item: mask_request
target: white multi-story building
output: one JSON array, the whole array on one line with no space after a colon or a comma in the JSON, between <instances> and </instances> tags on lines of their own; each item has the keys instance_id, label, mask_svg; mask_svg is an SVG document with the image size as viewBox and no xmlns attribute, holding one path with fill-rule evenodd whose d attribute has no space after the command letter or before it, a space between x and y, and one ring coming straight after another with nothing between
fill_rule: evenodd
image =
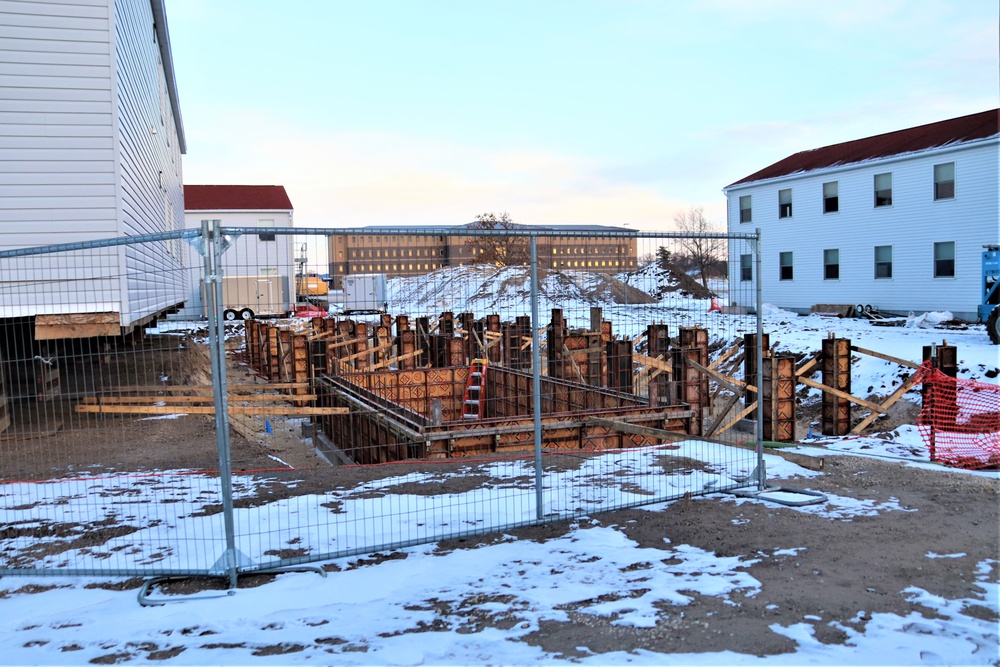
<instances>
[{"instance_id":1,"label":"white multi-story building","mask_svg":"<svg viewBox=\"0 0 1000 667\"><path fill-rule=\"evenodd\" d=\"M993 110L797 153L724 187L728 206L728 229L733 232L762 231L762 285L765 302L796 312L807 312L815 304L869 305L891 313L950 311L957 317L974 321L981 296L982 246L1000 243L1000 197L998 193L1000 154L999 108ZM730 281L752 281L755 273L752 255L730 256Z\"/></svg>"},{"instance_id":2,"label":"white multi-story building","mask_svg":"<svg viewBox=\"0 0 1000 667\"><path fill-rule=\"evenodd\" d=\"M56 2L0 2L0 250L175 231L183 228L182 157L185 145L163 0L72 0ZM118 334L129 331L183 302L185 295L182 242L172 241L77 252L0 265L7 293L17 296L0 303L0 318L32 317L36 339Z\"/></svg>"},{"instance_id":3,"label":"white multi-story building","mask_svg":"<svg viewBox=\"0 0 1000 667\"><path fill-rule=\"evenodd\" d=\"M292 228L293 207L283 186L267 185L185 185L185 224L187 228L199 229L203 220L219 220L223 227L258 228L258 233L240 235L222 255L221 268L230 286L226 291L226 314L231 317L243 313L256 315L285 313L291 309L294 298L296 267L293 256L293 237L288 234L275 234L273 230ZM191 248L187 259L189 295L181 316L198 317L205 315L203 299L203 259Z\"/></svg>"}]
</instances>

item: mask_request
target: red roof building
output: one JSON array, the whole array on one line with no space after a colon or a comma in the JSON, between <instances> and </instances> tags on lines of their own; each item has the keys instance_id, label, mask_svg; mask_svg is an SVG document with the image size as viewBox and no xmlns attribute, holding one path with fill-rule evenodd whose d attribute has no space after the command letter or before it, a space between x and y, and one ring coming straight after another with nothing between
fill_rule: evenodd
<instances>
[{"instance_id":1,"label":"red roof building","mask_svg":"<svg viewBox=\"0 0 1000 667\"><path fill-rule=\"evenodd\" d=\"M228 211L243 210L266 211L290 211L294 209L283 186L273 185L184 185L185 211Z\"/></svg>"},{"instance_id":2,"label":"red roof building","mask_svg":"<svg viewBox=\"0 0 1000 667\"><path fill-rule=\"evenodd\" d=\"M853 164L876 159L907 154L997 136L1000 131L1000 108L960 117L796 153L737 181L726 187L816 170Z\"/></svg>"},{"instance_id":3,"label":"red roof building","mask_svg":"<svg viewBox=\"0 0 1000 667\"><path fill-rule=\"evenodd\" d=\"M731 249L730 284L751 288L758 280L765 302L803 314L819 304L872 306L884 313L948 312L955 318L976 321L982 296L982 246L1000 243L1000 193L1000 108L795 153L725 187L728 229L733 232L760 232L760 276L753 247ZM731 289L731 293L754 294L753 303L737 303L751 308L757 304L754 289Z\"/></svg>"}]
</instances>

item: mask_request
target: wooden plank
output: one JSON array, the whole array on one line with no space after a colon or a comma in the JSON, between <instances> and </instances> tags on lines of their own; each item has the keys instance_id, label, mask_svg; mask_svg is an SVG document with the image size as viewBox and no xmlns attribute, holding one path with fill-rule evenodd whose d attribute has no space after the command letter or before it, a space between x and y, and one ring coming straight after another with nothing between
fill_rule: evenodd
<instances>
[{"instance_id":1,"label":"wooden plank","mask_svg":"<svg viewBox=\"0 0 1000 667\"><path fill-rule=\"evenodd\" d=\"M805 376L813 374L815 371L810 370L820 361L822 355L821 353L817 353L808 360L800 365L793 373L797 376Z\"/></svg>"},{"instance_id":2,"label":"wooden plank","mask_svg":"<svg viewBox=\"0 0 1000 667\"><path fill-rule=\"evenodd\" d=\"M882 414L887 412L888 408L896 402L912 388L916 383L917 374L914 374L909 378L892 394L882 403L879 411L874 411L867 417L857 424L851 431L852 434L858 434Z\"/></svg>"},{"instance_id":3,"label":"wooden plank","mask_svg":"<svg viewBox=\"0 0 1000 667\"><path fill-rule=\"evenodd\" d=\"M522 340L527 341L519 347L522 351L531 346L532 342L532 337L527 337L521 336ZM545 342L541 340L541 337L545 335L550 325L546 325L546 326L539 330L538 335L540 342L540 346L544 346Z\"/></svg>"},{"instance_id":4,"label":"wooden plank","mask_svg":"<svg viewBox=\"0 0 1000 667\"><path fill-rule=\"evenodd\" d=\"M215 414L215 406L171 406L79 404L75 407L75 411L81 413L126 414L176 414L180 413L191 414ZM233 414L264 415L341 415L350 413L348 408L319 407L269 406L229 406L228 413Z\"/></svg>"},{"instance_id":5,"label":"wooden plank","mask_svg":"<svg viewBox=\"0 0 1000 667\"><path fill-rule=\"evenodd\" d=\"M119 336L122 332L119 313L113 312L103 312L99 313L74 313L43 315L35 315L35 340L50 340L68 338L85 338L101 336Z\"/></svg>"},{"instance_id":6,"label":"wooden plank","mask_svg":"<svg viewBox=\"0 0 1000 667\"><path fill-rule=\"evenodd\" d=\"M725 376L717 371L706 367L689 358L686 358L686 363L691 366L704 373L709 375L720 383L728 387L734 391L740 392L741 390L756 391L756 386L737 379Z\"/></svg>"},{"instance_id":7,"label":"wooden plank","mask_svg":"<svg viewBox=\"0 0 1000 667\"><path fill-rule=\"evenodd\" d=\"M742 342L738 342L730 347L711 363L707 367L714 370L734 354L742 348Z\"/></svg>"},{"instance_id":8,"label":"wooden plank","mask_svg":"<svg viewBox=\"0 0 1000 667\"><path fill-rule=\"evenodd\" d=\"M105 395L96 397L85 397L80 401L85 404L142 404L163 403L176 405L198 403L209 403L214 401L214 396L210 395L190 396L110 396ZM276 402L293 401L297 402L318 399L317 394L289 395L261 394L229 394L227 400L247 403L258 402Z\"/></svg>"},{"instance_id":9,"label":"wooden plank","mask_svg":"<svg viewBox=\"0 0 1000 667\"><path fill-rule=\"evenodd\" d=\"M633 362L641 364L655 368L670 375L672 371L670 364L659 359L633 352Z\"/></svg>"},{"instance_id":10,"label":"wooden plank","mask_svg":"<svg viewBox=\"0 0 1000 667\"><path fill-rule=\"evenodd\" d=\"M355 336L338 342L332 343L328 343L328 349L335 349L346 346L363 342L361 338ZM380 349L380 347L384 347L386 345L391 345L391 343L386 343L388 344L384 344L378 348L370 348L373 350ZM342 336L338 336L339 339Z\"/></svg>"},{"instance_id":11,"label":"wooden plank","mask_svg":"<svg viewBox=\"0 0 1000 667\"><path fill-rule=\"evenodd\" d=\"M684 440L690 437L686 433L666 430L643 426L622 421L602 418L588 418L584 423L600 426L618 431L651 437L660 439L679 440Z\"/></svg>"},{"instance_id":12,"label":"wooden plank","mask_svg":"<svg viewBox=\"0 0 1000 667\"><path fill-rule=\"evenodd\" d=\"M889 355L880 353L870 350L852 345L851 350L905 366L916 369L920 368L920 365L913 362Z\"/></svg>"},{"instance_id":13,"label":"wooden plank","mask_svg":"<svg viewBox=\"0 0 1000 667\"><path fill-rule=\"evenodd\" d=\"M580 382L584 384L587 384L585 379L579 367L568 349L565 344L562 347L564 357L568 359Z\"/></svg>"},{"instance_id":14,"label":"wooden plank","mask_svg":"<svg viewBox=\"0 0 1000 667\"><path fill-rule=\"evenodd\" d=\"M881 414L883 412L882 407L876 404L852 395L845 392L809 379L804 377L799 377L798 381L811 387L819 389L823 391L845 399L871 410L877 411Z\"/></svg>"},{"instance_id":15,"label":"wooden plank","mask_svg":"<svg viewBox=\"0 0 1000 667\"><path fill-rule=\"evenodd\" d=\"M381 362L369 366L364 370L369 371L386 367L400 361L418 356L423 353L423 350L417 350L415 351L387 359Z\"/></svg>"},{"instance_id":16,"label":"wooden plank","mask_svg":"<svg viewBox=\"0 0 1000 667\"><path fill-rule=\"evenodd\" d=\"M716 430L722 423L722 421L727 415L732 408L740 399L739 394L733 394L727 398L726 402L723 406L714 422L709 427L706 431L705 436L708 437L715 435Z\"/></svg>"},{"instance_id":17,"label":"wooden plank","mask_svg":"<svg viewBox=\"0 0 1000 667\"><path fill-rule=\"evenodd\" d=\"M754 401L723 426L714 431L713 435L717 436L727 431L744 418L757 409L757 402Z\"/></svg>"},{"instance_id":18,"label":"wooden plank","mask_svg":"<svg viewBox=\"0 0 1000 667\"><path fill-rule=\"evenodd\" d=\"M375 347L369 348L363 351L349 355L339 359L338 360L342 365L349 361L386 350L392 347L392 344L385 344ZM358 341L349 341L353 343Z\"/></svg>"},{"instance_id":19,"label":"wooden plank","mask_svg":"<svg viewBox=\"0 0 1000 667\"><path fill-rule=\"evenodd\" d=\"M177 385L143 385L139 386L130 386L110 387L107 392L163 392L172 393L195 392L212 392L214 389L213 385L191 385L187 386ZM230 394L247 391L309 388L310 382L279 382L277 383L258 383L228 384L227 388Z\"/></svg>"}]
</instances>

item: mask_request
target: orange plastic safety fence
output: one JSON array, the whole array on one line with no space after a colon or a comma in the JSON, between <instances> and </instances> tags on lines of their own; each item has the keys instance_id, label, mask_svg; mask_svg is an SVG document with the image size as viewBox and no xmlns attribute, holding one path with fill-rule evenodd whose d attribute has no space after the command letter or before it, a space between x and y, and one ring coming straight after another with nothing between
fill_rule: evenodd
<instances>
[{"instance_id":1,"label":"orange plastic safety fence","mask_svg":"<svg viewBox=\"0 0 1000 667\"><path fill-rule=\"evenodd\" d=\"M923 384L923 404L918 419L918 428L929 449L931 460L962 468L973 469L1000 466L1000 385L951 378L926 362L918 372L918 381Z\"/></svg>"}]
</instances>

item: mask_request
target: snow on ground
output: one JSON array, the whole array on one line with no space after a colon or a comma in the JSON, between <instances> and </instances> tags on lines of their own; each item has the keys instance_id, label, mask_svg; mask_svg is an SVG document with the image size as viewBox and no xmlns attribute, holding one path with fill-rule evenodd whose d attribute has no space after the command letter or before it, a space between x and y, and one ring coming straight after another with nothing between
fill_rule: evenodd
<instances>
[{"instance_id":1,"label":"snow on ground","mask_svg":"<svg viewBox=\"0 0 1000 667\"><path fill-rule=\"evenodd\" d=\"M565 660L520 640L538 629L543 621L569 621L568 607L583 616L616 617L616 626L644 628L664 621L664 603L677 615L697 595L718 597L730 604L759 593L762 585L745 570L755 563L796 553L796 544L742 556L724 556L665 539L656 547L639 547L620 528L597 517L581 519L563 536L543 541L507 539L469 549L441 550L435 543L401 550L407 556L360 567L352 557L330 562L339 570L325 577L313 572L288 573L261 587L196 593L183 602L140 608L135 590L109 591L94 579L10 577L0 580L0 661L4 664L72 664L153 661L171 664L343 664L532 664ZM904 593L937 613L934 617L873 613L863 632L831 620L849 638L842 645L821 643L813 637L815 617L771 624L771 631L792 638L800 647L794 653L763 657L725 652L662 655L648 651L599 653L572 659L579 664L791 665L810 664L991 664L1000 650L995 624L962 613L967 606L980 605L998 612L998 585L989 582L992 561L984 561L966 599L945 599L913 586ZM792 508L836 521L906 510L892 499L882 503L831 495L828 503ZM766 456L772 479L819 476L772 454ZM352 489L371 503L413 507L427 501L421 496L374 498L364 492L371 483ZM217 516L186 517L191 535L219 530ZM281 502L259 507L263 524L279 523L286 515ZM481 502L515 513L503 519L515 522L523 508L517 503L491 501L484 497ZM205 497L205 482L186 478L187 493ZM87 510L81 497L64 499L67 514ZM504 494L503 482L480 492ZM762 501L726 496L714 497L741 503ZM380 483L395 484L413 480L391 479ZM928 552L927 558L949 557ZM167 599L153 591L152 599Z\"/></svg>"},{"instance_id":2,"label":"snow on ground","mask_svg":"<svg viewBox=\"0 0 1000 667\"><path fill-rule=\"evenodd\" d=\"M496 545L448 551L429 545L405 549L406 557L357 568L349 557L334 562L342 570L324 578L314 573L288 573L263 586L157 607L138 607L134 591L107 590L84 578L6 577L0 581L0 661L4 664L69 664L164 660L169 664L523 664L566 661L519 640L538 629L541 620L567 620L566 604L574 603L583 615L608 616L616 612L621 626L646 627L656 622L658 600L683 606L694 592L731 601L758 593L761 584L744 571L752 562L795 554L796 544L740 558L722 556L665 539L660 546L641 548L598 515L581 521L564 536L542 542L510 538ZM995 664L1000 647L996 624L961 613L966 606L980 605L1000 614L1000 587L988 579L995 561L984 561L966 599L944 599L912 586L908 598L935 611L934 617L874 613L862 631L837 623L848 639L842 645L818 642L808 621L773 624L771 630L797 641L797 652L761 657L730 652L664 655L645 651L593 654L571 659L577 664L688 665L913 664ZM959 347L960 377L996 383L1000 359L981 325L961 331L914 327L876 327L863 320L801 317L768 307L764 327L780 351L807 354L817 351L829 331L851 339L854 345L914 361L921 360L921 347L944 340ZM391 288L394 302L409 304L412 315L473 311L526 313L524 284L507 279L493 267L479 267L484 279L472 298L440 275ZM802 444L799 452L887 457L921 464L929 455L914 425L902 425L887 433L867 437L815 438ZM730 316L714 313L706 318L707 301L691 299L681 304L602 304L617 333L636 335L649 321L689 321L731 332ZM900 383L900 366L861 354L855 360L852 384L854 394L887 394ZM881 503L828 494L829 502L794 509L838 520L905 509L892 501ZM768 453L766 458L769 480L818 475ZM477 494L504 493L501 520L518 521L530 502L511 502L510 489L498 484ZM586 301L546 301L541 313L556 305L581 316L569 326L585 326ZM424 496L365 499L366 504L417 505L428 501ZM262 521L280 522L285 508L278 503L256 508ZM194 533L216 530L217 517L187 518ZM186 479L187 494L203 492L202 483ZM709 497L742 503L763 501L719 495ZM66 498L67 514L86 511ZM169 557L197 561L198 555L177 553ZM519 475L524 471L497 468L495 474ZM451 616L436 615L435 605L449 608ZM927 558L958 557L954 554L927 553ZM365 488L344 491L364 497ZM375 636L368 630L375 624L383 630ZM298 502L323 502L319 495ZM998 477L995 472L968 473ZM474 502L490 504L484 495Z\"/></svg>"}]
</instances>

